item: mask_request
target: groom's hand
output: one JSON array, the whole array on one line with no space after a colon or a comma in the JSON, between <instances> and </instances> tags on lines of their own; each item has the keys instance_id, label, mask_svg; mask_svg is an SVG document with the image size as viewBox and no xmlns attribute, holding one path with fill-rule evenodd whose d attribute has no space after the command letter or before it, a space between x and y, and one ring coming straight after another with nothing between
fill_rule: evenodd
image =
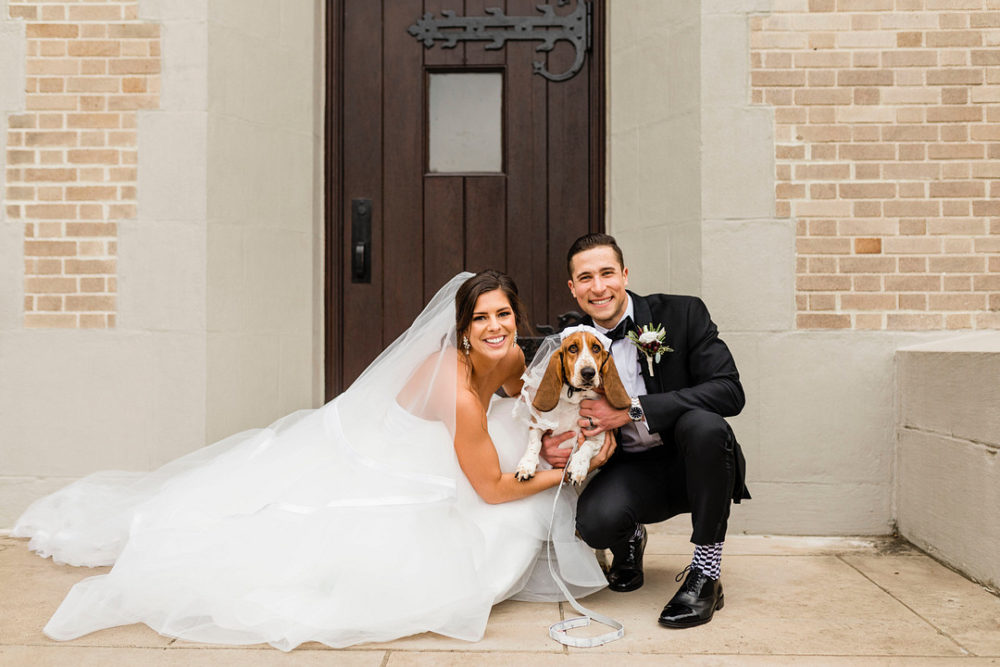
<instances>
[{"instance_id":1,"label":"groom's hand","mask_svg":"<svg viewBox=\"0 0 1000 667\"><path fill-rule=\"evenodd\" d=\"M589 438L597 435L603 432L612 431L630 422L627 410L620 410L612 407L604 396L597 399L585 399L581 401L579 414L580 418L578 422L584 435Z\"/></svg>"},{"instance_id":2,"label":"groom's hand","mask_svg":"<svg viewBox=\"0 0 1000 667\"><path fill-rule=\"evenodd\" d=\"M569 431L555 435L550 431L546 431L543 435L542 440L542 448L540 453L542 458L555 468L565 468L572 448L568 446L564 448L560 446L574 436L574 432Z\"/></svg>"}]
</instances>

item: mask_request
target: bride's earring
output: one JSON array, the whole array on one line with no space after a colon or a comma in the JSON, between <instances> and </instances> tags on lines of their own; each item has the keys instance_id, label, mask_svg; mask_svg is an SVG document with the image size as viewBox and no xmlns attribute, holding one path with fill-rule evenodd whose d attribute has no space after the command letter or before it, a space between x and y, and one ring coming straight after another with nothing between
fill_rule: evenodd
<instances>
[{"instance_id":1,"label":"bride's earring","mask_svg":"<svg viewBox=\"0 0 1000 667\"><path fill-rule=\"evenodd\" d=\"M518 336L516 330L513 336L513 344L516 345L518 341Z\"/></svg>"},{"instance_id":2,"label":"bride's earring","mask_svg":"<svg viewBox=\"0 0 1000 667\"><path fill-rule=\"evenodd\" d=\"M462 342L462 347L465 354L468 355L470 351L471 347L470 342L467 336L463 335Z\"/></svg>"}]
</instances>

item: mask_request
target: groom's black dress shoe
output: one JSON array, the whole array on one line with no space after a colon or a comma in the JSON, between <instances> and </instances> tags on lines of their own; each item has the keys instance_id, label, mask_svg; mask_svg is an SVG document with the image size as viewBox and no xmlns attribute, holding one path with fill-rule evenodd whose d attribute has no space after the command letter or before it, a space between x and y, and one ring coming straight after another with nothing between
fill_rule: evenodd
<instances>
[{"instance_id":1,"label":"groom's black dress shoe","mask_svg":"<svg viewBox=\"0 0 1000 667\"><path fill-rule=\"evenodd\" d=\"M715 611L724 607L724 598L721 580L713 580L696 568L688 568L688 574L680 588L667 604L661 613L658 620L661 625L674 628L685 628L700 625L710 621Z\"/></svg>"},{"instance_id":2,"label":"groom's black dress shoe","mask_svg":"<svg viewBox=\"0 0 1000 667\"><path fill-rule=\"evenodd\" d=\"M647 533L645 527L640 524L635 534L628 540L612 547L613 561L610 569L607 574L610 589L619 592L628 592L640 588L644 582L642 559L647 540Z\"/></svg>"}]
</instances>

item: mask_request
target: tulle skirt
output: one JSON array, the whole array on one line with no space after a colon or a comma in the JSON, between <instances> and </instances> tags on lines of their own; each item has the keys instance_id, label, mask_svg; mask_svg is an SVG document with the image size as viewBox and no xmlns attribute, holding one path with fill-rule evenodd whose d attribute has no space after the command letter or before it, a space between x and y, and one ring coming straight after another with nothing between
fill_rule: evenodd
<instances>
[{"instance_id":1,"label":"tulle skirt","mask_svg":"<svg viewBox=\"0 0 1000 667\"><path fill-rule=\"evenodd\" d=\"M551 545L558 570L574 595L587 595L606 584L592 550L574 536L575 491L565 488L554 507L555 488L515 502L492 505L482 502L460 472L445 425L420 419L397 407L384 415L386 433L398 433L409 444L398 460L372 460L353 447L343 433L337 400L319 409L294 413L265 429L243 432L144 475L97 473L33 504L17 523L13 535L31 538L30 548L63 563L93 566L115 564L108 574L88 578L75 585L44 629L51 638L65 640L113 626L142 622L162 634L193 641L227 644L268 643L284 651L310 640L337 647L391 639L428 631L472 641L482 638L492 605L504 599L557 600L562 597L549 573L545 547L550 518L556 513ZM511 401L495 399L489 411L489 428L504 470L513 470L527 442L526 426L511 416Z\"/></svg>"}]
</instances>

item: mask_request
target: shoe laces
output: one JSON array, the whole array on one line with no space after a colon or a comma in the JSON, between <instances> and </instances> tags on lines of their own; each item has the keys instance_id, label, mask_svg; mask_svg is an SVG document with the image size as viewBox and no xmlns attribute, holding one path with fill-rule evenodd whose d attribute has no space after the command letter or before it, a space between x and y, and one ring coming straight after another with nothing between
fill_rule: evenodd
<instances>
[{"instance_id":1,"label":"shoe laces","mask_svg":"<svg viewBox=\"0 0 1000 667\"><path fill-rule=\"evenodd\" d=\"M675 576L675 581L680 582L686 573L689 573L695 576L690 576L685 580L685 584L681 587L686 590L696 590L699 586L701 580L708 577L699 568L693 567L689 564Z\"/></svg>"}]
</instances>

